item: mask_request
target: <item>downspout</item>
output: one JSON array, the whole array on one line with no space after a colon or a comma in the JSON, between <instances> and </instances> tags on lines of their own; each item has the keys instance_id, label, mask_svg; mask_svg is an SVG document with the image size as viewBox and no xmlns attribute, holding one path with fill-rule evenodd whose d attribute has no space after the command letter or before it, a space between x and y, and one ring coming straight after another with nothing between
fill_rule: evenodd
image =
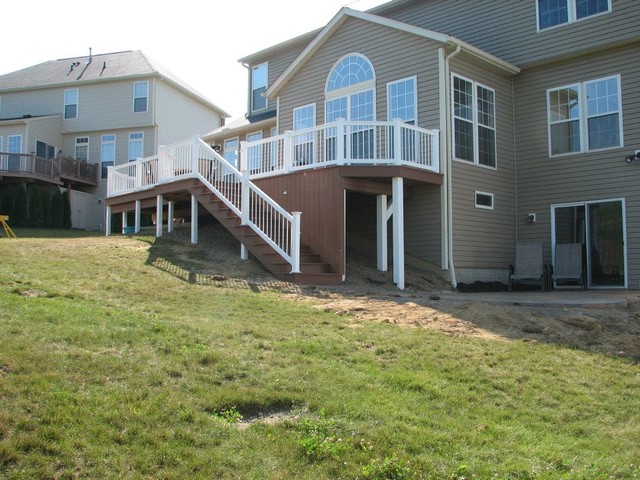
<instances>
[{"instance_id":1,"label":"downspout","mask_svg":"<svg viewBox=\"0 0 640 480\"><path fill-rule=\"evenodd\" d=\"M457 43L455 51L444 57L444 72L440 74L444 76L445 102L445 140L444 144L446 176L445 174L446 194L446 218L448 234L447 236L448 264L450 272L450 281L453 288L457 288L457 282L456 278L453 254L453 211L452 188L452 160L453 156L451 152L452 139L451 138L451 106L450 83L450 60L460 53L461 45Z\"/></svg>"}]
</instances>

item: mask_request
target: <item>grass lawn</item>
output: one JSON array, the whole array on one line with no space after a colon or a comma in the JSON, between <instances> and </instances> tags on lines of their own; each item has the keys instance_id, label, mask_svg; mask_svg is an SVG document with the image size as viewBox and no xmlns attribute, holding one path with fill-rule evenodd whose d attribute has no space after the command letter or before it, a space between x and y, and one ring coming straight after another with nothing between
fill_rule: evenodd
<instances>
[{"instance_id":1,"label":"grass lawn","mask_svg":"<svg viewBox=\"0 0 640 480\"><path fill-rule=\"evenodd\" d=\"M359 321L351 317L326 313L274 291L222 287L168 254L167 240L15 230L19 240L0 240L0 479L111 478L347 479L422 478L447 479L627 479L640 477L640 366L633 361L549 345L452 337L422 329Z\"/></svg>"}]
</instances>

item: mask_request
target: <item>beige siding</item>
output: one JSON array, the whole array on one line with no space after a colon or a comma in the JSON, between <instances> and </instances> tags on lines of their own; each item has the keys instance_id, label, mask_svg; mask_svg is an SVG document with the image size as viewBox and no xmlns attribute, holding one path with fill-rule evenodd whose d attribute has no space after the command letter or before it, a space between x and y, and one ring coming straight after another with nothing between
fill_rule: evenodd
<instances>
[{"instance_id":1,"label":"beige siding","mask_svg":"<svg viewBox=\"0 0 640 480\"><path fill-rule=\"evenodd\" d=\"M2 94L2 115L0 118L18 118L27 115L37 116L62 114L64 110L64 89L54 89L52 90L38 90L25 92L5 93Z\"/></svg>"},{"instance_id":2,"label":"beige siding","mask_svg":"<svg viewBox=\"0 0 640 480\"><path fill-rule=\"evenodd\" d=\"M438 51L440 44L403 32L353 18L349 18L284 87L280 94L279 124L281 133L292 128L293 108L316 102L316 124L323 124L325 116L325 84L332 67L344 56L351 53L363 54L372 62L376 77L376 120L387 120L387 83L413 76L417 76L418 125L425 128L439 128L439 80ZM405 204L406 253L441 265L441 214L440 187L431 185L412 188L413 195L408 198Z\"/></svg>"},{"instance_id":3,"label":"beige siding","mask_svg":"<svg viewBox=\"0 0 640 480\"><path fill-rule=\"evenodd\" d=\"M2 150L7 151L8 140L8 136L13 135L22 135L22 153L29 153L27 150L27 146L25 140L27 132L27 127L25 123L19 123L21 124L0 125L0 136L3 139L2 144Z\"/></svg>"},{"instance_id":4,"label":"beige siding","mask_svg":"<svg viewBox=\"0 0 640 480\"><path fill-rule=\"evenodd\" d=\"M386 15L392 18L428 29L455 36L510 62L520 65L574 53L606 43L613 44L638 39L638 24L640 20L640 11L638 0L612 0L612 12L584 19L572 24L567 24L537 32L536 0L469 0L454 2L450 0L430 0L426 2L416 2Z\"/></svg>"},{"instance_id":5,"label":"beige siding","mask_svg":"<svg viewBox=\"0 0 640 480\"><path fill-rule=\"evenodd\" d=\"M159 145L166 145L199 136L211 131L220 126L220 116L217 112L186 95L165 82L157 81L157 103L156 122L158 126L158 139Z\"/></svg>"},{"instance_id":6,"label":"beige siding","mask_svg":"<svg viewBox=\"0 0 640 480\"><path fill-rule=\"evenodd\" d=\"M104 231L105 211L103 204L94 194L82 192L75 190L71 190L71 210L72 228L91 230L99 230Z\"/></svg>"},{"instance_id":7,"label":"beige siding","mask_svg":"<svg viewBox=\"0 0 640 480\"><path fill-rule=\"evenodd\" d=\"M627 165L624 160L625 156L640 148L640 79L637 66L640 50L636 45L610 50L604 53L537 69L533 69L523 72L516 81L518 193L518 238L523 239L536 239L544 242L546 259L550 261L551 240L550 205L555 204L617 198L626 198L627 241L630 287L639 288L640 275L640 160ZM587 153L575 154L549 158L548 150L547 104L546 89L619 74L621 78L624 137L624 147ZM537 223L533 225L526 224L526 214L532 212L537 213Z\"/></svg>"},{"instance_id":8,"label":"beige siding","mask_svg":"<svg viewBox=\"0 0 640 480\"><path fill-rule=\"evenodd\" d=\"M52 146L56 147L56 152L63 148L63 140L61 130L61 116L30 120L28 123L26 143L25 148L28 153L36 152L36 141L40 141Z\"/></svg>"},{"instance_id":9,"label":"beige siding","mask_svg":"<svg viewBox=\"0 0 640 480\"><path fill-rule=\"evenodd\" d=\"M452 164L453 226L453 251L455 266L459 268L486 269L503 269L513 262L516 235L515 224L515 183L513 131L513 112L511 79L462 62L454 58L451 67L452 74L457 74L495 90L496 114L497 168L493 169L476 165L463 161L454 160ZM475 191L494 193L494 210L489 210L475 207Z\"/></svg>"}]
</instances>

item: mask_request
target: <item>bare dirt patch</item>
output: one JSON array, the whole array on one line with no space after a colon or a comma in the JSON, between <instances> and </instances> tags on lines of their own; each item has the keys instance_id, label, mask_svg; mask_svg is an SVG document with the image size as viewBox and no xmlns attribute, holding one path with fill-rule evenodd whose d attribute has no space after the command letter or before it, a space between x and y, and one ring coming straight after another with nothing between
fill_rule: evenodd
<instances>
[{"instance_id":1,"label":"bare dirt patch","mask_svg":"<svg viewBox=\"0 0 640 480\"><path fill-rule=\"evenodd\" d=\"M348 252L348 275L345 283L338 286L300 286L276 280L255 260L243 261L239 259L239 245L227 232L215 226L207 226L200 229L200 243L197 247L189 246L189 229L177 230L168 237L181 243L171 244L177 261L185 268L197 271L206 282L233 288L250 288L255 291L276 291L289 300L309 302L316 308L346 317L352 326L371 321L387 323L409 328L425 328L454 336L469 336L493 340L553 343L606 354L640 359L640 294L629 291L626 306L616 307L588 306L528 306L490 303L452 291L445 282L436 275L422 269L406 267L406 290L400 292L393 283L390 272L378 272L375 267L375 260L356 252Z\"/></svg>"}]
</instances>

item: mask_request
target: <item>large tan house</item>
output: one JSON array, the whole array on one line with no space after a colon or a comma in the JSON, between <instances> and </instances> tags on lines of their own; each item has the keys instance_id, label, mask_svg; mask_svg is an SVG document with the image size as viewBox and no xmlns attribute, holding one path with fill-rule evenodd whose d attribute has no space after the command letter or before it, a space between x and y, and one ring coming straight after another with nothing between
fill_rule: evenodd
<instances>
[{"instance_id":1,"label":"large tan house","mask_svg":"<svg viewBox=\"0 0 640 480\"><path fill-rule=\"evenodd\" d=\"M199 203L239 238L244 256L251 252L277 275L301 282L337 282L349 275L348 248L360 248L377 254L377 268L385 270L392 264L397 285L404 288L404 262L409 259L445 274L452 282L507 281L509 265L514 263L517 241L542 241L545 263L554 263L557 244L580 243L589 288L640 288L640 279L640 73L639 3L634 0L546 0L498 1L396 0L365 12L342 8L324 28L242 58L249 75L247 116L158 155L157 162L115 171L109 198L110 213L150 207L159 212L189 198L195 214Z\"/></svg>"},{"instance_id":2,"label":"large tan house","mask_svg":"<svg viewBox=\"0 0 640 480\"><path fill-rule=\"evenodd\" d=\"M152 60L141 51L120 52L59 59L0 76L0 188L9 182L32 181L50 185L60 185L71 189L72 223L74 228L104 230L105 215L104 202L108 167L155 154L160 146L207 132L214 126L219 126L228 114Z\"/></svg>"}]
</instances>

